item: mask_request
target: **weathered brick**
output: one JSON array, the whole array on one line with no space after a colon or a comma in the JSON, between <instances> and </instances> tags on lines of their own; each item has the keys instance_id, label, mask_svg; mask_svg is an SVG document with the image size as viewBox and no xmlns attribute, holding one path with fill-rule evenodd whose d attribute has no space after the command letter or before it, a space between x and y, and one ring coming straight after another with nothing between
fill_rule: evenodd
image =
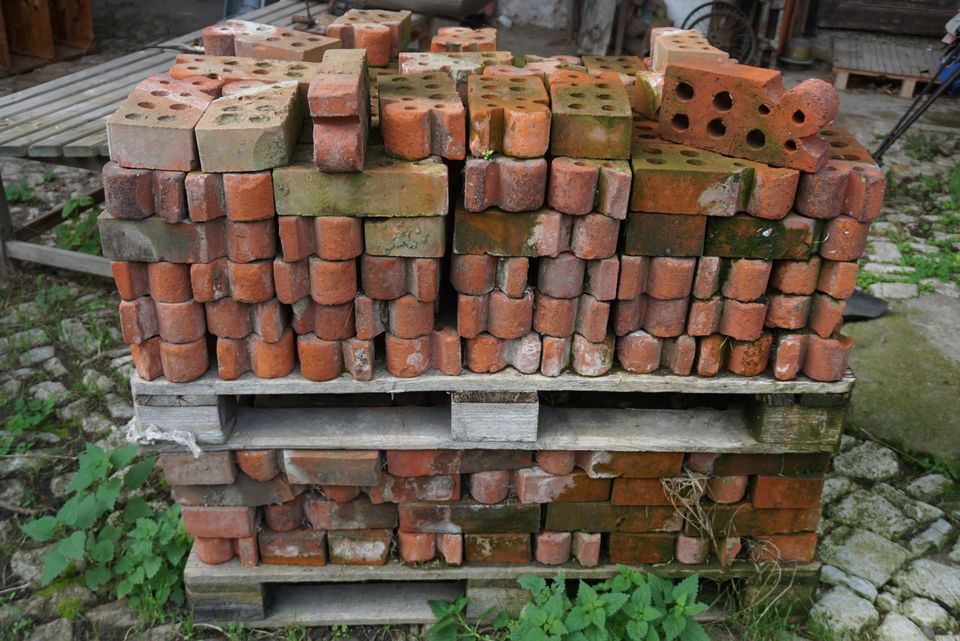
<instances>
[{"instance_id":1,"label":"weathered brick","mask_svg":"<svg viewBox=\"0 0 960 641\"><path fill-rule=\"evenodd\" d=\"M327 532L327 542L330 562L334 564L347 565L385 565L389 558L392 547L393 530L388 529L373 529L369 530L346 530L338 531L332 530Z\"/></svg>"},{"instance_id":2,"label":"weathered brick","mask_svg":"<svg viewBox=\"0 0 960 641\"><path fill-rule=\"evenodd\" d=\"M567 563L570 557L572 542L572 534L569 532L553 532L545 531L539 533L534 536L535 548L535 558L537 562L546 565L559 565Z\"/></svg>"},{"instance_id":3,"label":"weathered brick","mask_svg":"<svg viewBox=\"0 0 960 641\"><path fill-rule=\"evenodd\" d=\"M291 82L266 86L252 87L213 101L197 124L195 130L200 163L204 172L232 172L255 171L286 165L291 156L302 122L297 83Z\"/></svg>"},{"instance_id":4,"label":"weathered brick","mask_svg":"<svg viewBox=\"0 0 960 641\"><path fill-rule=\"evenodd\" d=\"M587 260L594 260L608 258L615 255L619 238L620 221L601 214L587 214L574 217L571 240L571 251L580 258Z\"/></svg>"},{"instance_id":5,"label":"weathered brick","mask_svg":"<svg viewBox=\"0 0 960 641\"><path fill-rule=\"evenodd\" d=\"M172 485L225 485L234 483L236 479L236 467L232 452L205 452L198 458L189 453L160 454L159 465L168 483Z\"/></svg>"},{"instance_id":6,"label":"weathered brick","mask_svg":"<svg viewBox=\"0 0 960 641\"><path fill-rule=\"evenodd\" d=\"M487 294L494 288L497 270L497 261L495 257L482 254L458 254L451 257L451 266L450 281L456 291L461 294L476 296Z\"/></svg>"},{"instance_id":7,"label":"weathered brick","mask_svg":"<svg viewBox=\"0 0 960 641\"><path fill-rule=\"evenodd\" d=\"M206 507L184 506L181 512L184 529L189 536L208 538L235 538L255 536L256 532L255 516L256 512L255 508L249 507Z\"/></svg>"},{"instance_id":8,"label":"weathered brick","mask_svg":"<svg viewBox=\"0 0 960 641\"><path fill-rule=\"evenodd\" d=\"M540 506L535 504L522 504L508 501L489 505L468 501L452 503L404 503L399 506L400 531L416 532L451 533L487 533L518 532L534 533L540 531Z\"/></svg>"},{"instance_id":9,"label":"weathered brick","mask_svg":"<svg viewBox=\"0 0 960 641\"><path fill-rule=\"evenodd\" d=\"M169 382L182 383L193 381L205 374L209 368L209 359L207 349L207 343L205 338L191 343L181 344L173 344L159 339L159 354L164 376Z\"/></svg>"},{"instance_id":10,"label":"weathered brick","mask_svg":"<svg viewBox=\"0 0 960 641\"><path fill-rule=\"evenodd\" d=\"M740 341L754 341L758 339L763 331L767 308L765 302L742 302L729 298L724 301L723 311L719 330L721 334L725 335Z\"/></svg>"},{"instance_id":11,"label":"weathered brick","mask_svg":"<svg viewBox=\"0 0 960 641\"><path fill-rule=\"evenodd\" d=\"M630 155L632 124L630 103L625 89L616 73L589 74L565 69L549 77L550 97L553 113L550 149L555 156L567 156L577 158L628 159Z\"/></svg>"},{"instance_id":12,"label":"weathered brick","mask_svg":"<svg viewBox=\"0 0 960 641\"><path fill-rule=\"evenodd\" d=\"M279 468L277 462L277 450L240 450L236 452L236 460L240 470L249 477L258 481L268 481L279 475Z\"/></svg>"},{"instance_id":13,"label":"weathered brick","mask_svg":"<svg viewBox=\"0 0 960 641\"><path fill-rule=\"evenodd\" d=\"M853 342L851 338L838 334L829 338L822 338L814 334L808 337L807 351L802 368L803 374L814 380L826 382L840 380L846 372L850 349L852 348Z\"/></svg>"},{"instance_id":14,"label":"weathered brick","mask_svg":"<svg viewBox=\"0 0 960 641\"><path fill-rule=\"evenodd\" d=\"M371 146L367 149L364 170L352 173L331 173L318 170L313 163L296 154L290 165L274 169L274 183L278 215L381 217L412 216L446 216L448 205L448 182L447 169L440 158L434 157L415 162L392 159L385 156L382 147Z\"/></svg>"},{"instance_id":15,"label":"weathered brick","mask_svg":"<svg viewBox=\"0 0 960 641\"><path fill-rule=\"evenodd\" d=\"M459 534L436 534L436 540L437 550L447 565L458 566L462 564L463 558L463 536Z\"/></svg>"},{"instance_id":16,"label":"weathered brick","mask_svg":"<svg viewBox=\"0 0 960 641\"><path fill-rule=\"evenodd\" d=\"M846 299L852 295L856 287L858 267L857 262L846 262L824 261L816 286L817 290L837 299Z\"/></svg>"},{"instance_id":17,"label":"weathered brick","mask_svg":"<svg viewBox=\"0 0 960 641\"><path fill-rule=\"evenodd\" d=\"M620 506L605 502L584 502L580 503L549 503L544 508L546 512L544 528L548 530L566 531L621 532L635 533L648 532L674 532L680 530L682 523L681 513L675 507L653 506Z\"/></svg>"},{"instance_id":18,"label":"weathered brick","mask_svg":"<svg viewBox=\"0 0 960 641\"><path fill-rule=\"evenodd\" d=\"M814 560L817 543L817 535L814 531L810 533L761 536L755 538L749 550L750 559L755 562L792 563L809 563Z\"/></svg>"},{"instance_id":19,"label":"weathered brick","mask_svg":"<svg viewBox=\"0 0 960 641\"><path fill-rule=\"evenodd\" d=\"M612 505L657 506L673 506L683 504L702 495L703 489L701 485L695 485L688 493L685 488L689 478L665 478L661 479L653 478L640 479L618 478L613 481L611 500ZM675 490L678 487L685 487L682 491Z\"/></svg>"},{"instance_id":20,"label":"weathered brick","mask_svg":"<svg viewBox=\"0 0 960 641\"><path fill-rule=\"evenodd\" d=\"M633 565L642 564L657 564L666 563L673 559L674 555L675 536L667 534L641 534L615 533L610 536L610 562Z\"/></svg>"},{"instance_id":21,"label":"weathered brick","mask_svg":"<svg viewBox=\"0 0 960 641\"><path fill-rule=\"evenodd\" d=\"M462 98L466 101L468 80L471 75L479 74L488 66L502 64L513 65L513 54L509 52L399 52L399 66L401 74L420 74L435 71L442 71L448 73L455 83Z\"/></svg>"},{"instance_id":22,"label":"weathered brick","mask_svg":"<svg viewBox=\"0 0 960 641\"><path fill-rule=\"evenodd\" d=\"M367 497L360 497L345 503L339 503L314 496L308 496L304 503L304 512L307 519L314 528L320 530L358 530L388 528L395 528L398 523L397 506L391 503L372 504Z\"/></svg>"},{"instance_id":23,"label":"weathered brick","mask_svg":"<svg viewBox=\"0 0 960 641\"><path fill-rule=\"evenodd\" d=\"M243 20L232 19L222 23L204 28L202 36L205 54L214 55L236 56L259 59L319 62L327 49L341 47L339 39L296 30Z\"/></svg>"},{"instance_id":24,"label":"weathered brick","mask_svg":"<svg viewBox=\"0 0 960 641\"><path fill-rule=\"evenodd\" d=\"M154 74L139 83L106 122L111 159L122 167L182 171L191 171L198 163L194 134L194 129L213 99L188 83L175 80L163 74Z\"/></svg>"},{"instance_id":25,"label":"weathered brick","mask_svg":"<svg viewBox=\"0 0 960 641\"><path fill-rule=\"evenodd\" d=\"M778 380L793 380L799 373L805 358L808 340L806 334L780 334L774 340L772 362L774 376Z\"/></svg>"},{"instance_id":26,"label":"weathered brick","mask_svg":"<svg viewBox=\"0 0 960 641\"><path fill-rule=\"evenodd\" d=\"M566 475L571 473L575 466L575 452L567 450L540 450L535 453L535 459L539 467L545 472L552 475Z\"/></svg>"},{"instance_id":27,"label":"weathered brick","mask_svg":"<svg viewBox=\"0 0 960 641\"><path fill-rule=\"evenodd\" d=\"M820 509L758 509L748 503L727 505L715 505L708 507L703 515L715 536L741 536L783 534L816 531L820 518ZM691 521L686 521L684 533L691 536L698 536L702 529Z\"/></svg>"},{"instance_id":28,"label":"weathered brick","mask_svg":"<svg viewBox=\"0 0 960 641\"><path fill-rule=\"evenodd\" d=\"M850 132L841 128L831 128L820 131L821 139L830 143L830 160L817 172L803 174L797 193L797 211L812 218L832 218L841 214L850 216L862 222L869 222L879 214L886 188L886 175L876 164L868 151L856 141Z\"/></svg>"},{"instance_id":29,"label":"weathered brick","mask_svg":"<svg viewBox=\"0 0 960 641\"><path fill-rule=\"evenodd\" d=\"M163 374L163 369L160 352L160 340L158 336L145 341L139 345L135 344L130 345L131 356L138 376L144 380L154 380Z\"/></svg>"},{"instance_id":30,"label":"weathered brick","mask_svg":"<svg viewBox=\"0 0 960 641\"><path fill-rule=\"evenodd\" d=\"M712 217L708 219L703 255L736 258L806 260L811 256L814 247L819 238L819 226L816 220L792 214L781 220L773 221L742 215L725 218ZM824 238L829 232L828 228L824 232ZM823 244L820 252L823 256Z\"/></svg>"},{"instance_id":31,"label":"weathered brick","mask_svg":"<svg viewBox=\"0 0 960 641\"><path fill-rule=\"evenodd\" d=\"M712 46L702 33L694 29L686 30L676 29L672 27L653 28L650 35L651 45L651 53L650 65L652 70L662 73L670 63L709 61L720 62L725 61L730 57L727 53Z\"/></svg>"},{"instance_id":32,"label":"weathered brick","mask_svg":"<svg viewBox=\"0 0 960 641\"><path fill-rule=\"evenodd\" d=\"M855 261L863 254L868 239L869 223L862 223L848 216L839 216L825 223L823 234L823 239L819 251L821 256L831 261Z\"/></svg>"},{"instance_id":33,"label":"weathered brick","mask_svg":"<svg viewBox=\"0 0 960 641\"><path fill-rule=\"evenodd\" d=\"M797 330L806 326L811 304L811 296L792 296L773 294L767 298L767 313L765 323L766 327Z\"/></svg>"},{"instance_id":34,"label":"weathered brick","mask_svg":"<svg viewBox=\"0 0 960 641\"><path fill-rule=\"evenodd\" d=\"M514 490L520 503L584 502L603 501L609 499L611 483L609 479L594 479L581 472L556 475L549 473L538 467L519 469L514 472Z\"/></svg>"},{"instance_id":35,"label":"weathered brick","mask_svg":"<svg viewBox=\"0 0 960 641\"><path fill-rule=\"evenodd\" d=\"M711 334L713 335L703 337L698 340L698 352L696 364L696 375L704 377L712 377L718 374L726 358L726 346L729 340L728 338L719 334Z\"/></svg>"},{"instance_id":36,"label":"weathered brick","mask_svg":"<svg viewBox=\"0 0 960 641\"><path fill-rule=\"evenodd\" d=\"M290 502L304 491L306 487L289 484L286 479L278 476L268 481L256 481L242 474L229 484L205 485L189 484L175 485L173 493L175 500L184 505L215 506L250 506L255 507Z\"/></svg>"},{"instance_id":37,"label":"weathered brick","mask_svg":"<svg viewBox=\"0 0 960 641\"><path fill-rule=\"evenodd\" d=\"M722 504L731 504L739 502L744 498L749 480L748 476L715 476L709 478L706 489L706 494L709 499L715 503Z\"/></svg>"},{"instance_id":38,"label":"weathered brick","mask_svg":"<svg viewBox=\"0 0 960 641\"><path fill-rule=\"evenodd\" d=\"M821 270L821 260L819 256L813 256L808 261L775 261L770 278L770 286L785 294L794 295L809 295L813 293L817 285L818 275Z\"/></svg>"},{"instance_id":39,"label":"weathered brick","mask_svg":"<svg viewBox=\"0 0 960 641\"><path fill-rule=\"evenodd\" d=\"M708 336L719 331L724 301L722 297L717 296L712 298L704 300L695 299L691 301L687 322L686 333L692 336Z\"/></svg>"},{"instance_id":40,"label":"weathered brick","mask_svg":"<svg viewBox=\"0 0 960 641\"><path fill-rule=\"evenodd\" d=\"M531 554L530 548L531 544L530 534L492 533L485 533L481 534L465 534L464 539L464 559L467 564L487 565L511 565L526 564L530 562Z\"/></svg>"},{"instance_id":41,"label":"weathered brick","mask_svg":"<svg viewBox=\"0 0 960 641\"><path fill-rule=\"evenodd\" d=\"M812 297L808 327L822 338L827 338L840 331L843 325L843 316L846 306L846 301L834 299L823 294L817 294Z\"/></svg>"},{"instance_id":42,"label":"weathered brick","mask_svg":"<svg viewBox=\"0 0 960 641\"><path fill-rule=\"evenodd\" d=\"M361 48L367 51L368 63L372 66L384 66L406 48L410 41L411 23L411 11L388 11L380 9L350 9L327 27L327 35L341 39L344 47Z\"/></svg>"},{"instance_id":43,"label":"weathered brick","mask_svg":"<svg viewBox=\"0 0 960 641\"><path fill-rule=\"evenodd\" d=\"M169 74L175 79L191 82L199 77L216 78L222 84L239 83L250 85L250 81L256 81L256 85L298 80L301 90L305 92L312 77L321 71L322 67L319 63L300 61L270 60L257 60L241 57L187 54L178 54Z\"/></svg>"},{"instance_id":44,"label":"weathered brick","mask_svg":"<svg viewBox=\"0 0 960 641\"><path fill-rule=\"evenodd\" d=\"M617 338L617 359L619 363L626 371L636 373L649 373L654 371L659 367L662 347L662 341L642 330L638 330Z\"/></svg>"},{"instance_id":45,"label":"weathered brick","mask_svg":"<svg viewBox=\"0 0 960 641\"><path fill-rule=\"evenodd\" d=\"M401 477L384 473L380 485L366 487L365 490L373 503L396 503L442 501L460 501L460 478L459 474Z\"/></svg>"},{"instance_id":46,"label":"weathered brick","mask_svg":"<svg viewBox=\"0 0 960 641\"><path fill-rule=\"evenodd\" d=\"M510 493L511 485L511 472L507 470L490 470L492 471L477 472L470 475L468 480L470 497L475 501L484 504L495 504L505 500Z\"/></svg>"},{"instance_id":47,"label":"weathered brick","mask_svg":"<svg viewBox=\"0 0 960 641\"><path fill-rule=\"evenodd\" d=\"M588 261L583 285L585 293L590 295L600 301L614 301L618 296L621 257L614 256L598 260Z\"/></svg>"},{"instance_id":48,"label":"weathered brick","mask_svg":"<svg viewBox=\"0 0 960 641\"><path fill-rule=\"evenodd\" d=\"M456 26L457 27L440 27L431 40L431 52L477 52L496 51L496 29L488 27L474 29Z\"/></svg>"},{"instance_id":49,"label":"weathered brick","mask_svg":"<svg viewBox=\"0 0 960 641\"><path fill-rule=\"evenodd\" d=\"M381 476L379 451L349 450L283 450L283 464L288 478L291 482L309 484L346 485L366 486L379 484Z\"/></svg>"},{"instance_id":50,"label":"weathered brick","mask_svg":"<svg viewBox=\"0 0 960 641\"><path fill-rule=\"evenodd\" d=\"M542 158L521 159L495 154L489 158L472 157L467 159L464 170L464 207L467 211L478 212L493 207L512 212L539 210L544 204L547 181L547 161Z\"/></svg>"},{"instance_id":51,"label":"weathered brick","mask_svg":"<svg viewBox=\"0 0 960 641\"><path fill-rule=\"evenodd\" d=\"M535 77L493 78L473 75L468 79L469 145L472 156L481 156L492 151L519 158L533 158L543 156L549 147L551 122L550 100L541 80Z\"/></svg>"},{"instance_id":52,"label":"weathered brick","mask_svg":"<svg viewBox=\"0 0 960 641\"><path fill-rule=\"evenodd\" d=\"M599 565L599 560L601 548L601 535L597 533L574 532L572 536L572 555L582 567L594 567Z\"/></svg>"},{"instance_id":53,"label":"weathered brick","mask_svg":"<svg viewBox=\"0 0 960 641\"><path fill-rule=\"evenodd\" d=\"M409 339L401 338L388 332L385 337L385 348L386 366L389 373L400 378L411 378L421 375L429 369L431 364L430 353L430 335Z\"/></svg>"},{"instance_id":54,"label":"weathered brick","mask_svg":"<svg viewBox=\"0 0 960 641\"><path fill-rule=\"evenodd\" d=\"M766 371L769 362L773 339L771 334L763 331L756 340L731 340L728 352L726 366L727 370L740 376L757 376Z\"/></svg>"},{"instance_id":55,"label":"weathered brick","mask_svg":"<svg viewBox=\"0 0 960 641\"><path fill-rule=\"evenodd\" d=\"M140 220L120 220L105 210L98 216L98 227L100 232L103 255L111 260L141 262L206 263L227 255L227 247L225 222L221 219L209 222L195 223L191 222L167 223L156 215Z\"/></svg>"},{"instance_id":56,"label":"weathered brick","mask_svg":"<svg viewBox=\"0 0 960 641\"><path fill-rule=\"evenodd\" d=\"M646 297L646 306L642 326L648 333L661 338L667 338L681 335L684 331L689 305L689 298L683 298L664 300Z\"/></svg>"},{"instance_id":57,"label":"weathered brick","mask_svg":"<svg viewBox=\"0 0 960 641\"><path fill-rule=\"evenodd\" d=\"M155 302L148 296L143 296L129 301L121 301L119 308L120 325L123 339L126 344L140 344L159 334L159 326Z\"/></svg>"},{"instance_id":58,"label":"weathered brick","mask_svg":"<svg viewBox=\"0 0 960 641\"><path fill-rule=\"evenodd\" d=\"M667 139L733 156L809 172L818 170L828 159L830 146L815 135L838 115L839 99L836 90L827 82L817 79L808 79L788 90L783 87L781 72L729 62L698 61L690 64L672 63L664 71L663 98L659 114L662 136Z\"/></svg>"},{"instance_id":59,"label":"weathered brick","mask_svg":"<svg viewBox=\"0 0 960 641\"><path fill-rule=\"evenodd\" d=\"M194 539L194 544L193 548L200 561L209 565L216 565L225 563L233 558L236 552L235 544L235 540L231 538L208 538L198 537Z\"/></svg>"},{"instance_id":60,"label":"weathered brick","mask_svg":"<svg viewBox=\"0 0 960 641\"><path fill-rule=\"evenodd\" d=\"M547 209L521 213L505 212L492 208L480 213L472 213L458 208L455 213L453 245L454 254L487 254L497 256L532 257L555 256L570 249L573 222L572 217Z\"/></svg>"},{"instance_id":61,"label":"weathered brick","mask_svg":"<svg viewBox=\"0 0 960 641\"><path fill-rule=\"evenodd\" d=\"M580 334L574 334L571 350L571 366L574 372L583 376L601 376L609 372L613 367L615 352L615 338L611 333L602 341L593 343Z\"/></svg>"},{"instance_id":62,"label":"weathered brick","mask_svg":"<svg viewBox=\"0 0 960 641\"><path fill-rule=\"evenodd\" d=\"M626 219L623 253L633 256L655 256L696 257L704 253L704 245L707 228L707 217L701 216L636 212L629 212Z\"/></svg>"},{"instance_id":63,"label":"weathered brick","mask_svg":"<svg viewBox=\"0 0 960 641\"><path fill-rule=\"evenodd\" d=\"M678 476L683 462L683 453L655 452L620 452L598 451L581 451L576 454L576 464L592 478L612 478L621 476L627 478L660 478Z\"/></svg>"},{"instance_id":64,"label":"weathered brick","mask_svg":"<svg viewBox=\"0 0 960 641\"><path fill-rule=\"evenodd\" d=\"M564 372L569 365L571 359L572 341L572 337L560 337L544 336L542 339L540 373L545 376L552 377L558 376Z\"/></svg>"},{"instance_id":65,"label":"weathered brick","mask_svg":"<svg viewBox=\"0 0 960 641\"><path fill-rule=\"evenodd\" d=\"M550 164L550 176L548 196L548 203L551 208L566 214L580 215L596 212L615 219L625 219L627 210L632 177L629 166L624 162L561 157L553 159Z\"/></svg>"},{"instance_id":66,"label":"weathered brick","mask_svg":"<svg viewBox=\"0 0 960 641\"><path fill-rule=\"evenodd\" d=\"M326 565L327 559L326 532L306 529L299 529L287 532L276 532L265 528L258 533L258 543L262 562L266 564L308 566L316 567Z\"/></svg>"},{"instance_id":67,"label":"weathered brick","mask_svg":"<svg viewBox=\"0 0 960 641\"><path fill-rule=\"evenodd\" d=\"M153 172L148 169L125 168L112 161L105 164L102 171L102 177L104 192L104 207L116 217L122 219L142 219L154 214L153 182Z\"/></svg>"},{"instance_id":68,"label":"weathered brick","mask_svg":"<svg viewBox=\"0 0 960 641\"><path fill-rule=\"evenodd\" d=\"M453 80L445 74L438 72L416 75L380 75L377 79L380 121L380 128L386 154L408 160L418 160L434 155L453 160L463 160L466 154L466 113Z\"/></svg>"},{"instance_id":69,"label":"weathered brick","mask_svg":"<svg viewBox=\"0 0 960 641\"><path fill-rule=\"evenodd\" d=\"M687 467L695 472L719 475L793 475L822 474L830 468L830 453L790 454L705 454L691 454L687 462Z\"/></svg>"},{"instance_id":70,"label":"weathered brick","mask_svg":"<svg viewBox=\"0 0 960 641\"><path fill-rule=\"evenodd\" d=\"M789 509L811 509L819 507L823 490L824 478L818 477L758 476L753 487L752 502L755 508L762 509L770 508Z\"/></svg>"},{"instance_id":71,"label":"weathered brick","mask_svg":"<svg viewBox=\"0 0 960 641\"><path fill-rule=\"evenodd\" d=\"M446 216L433 216L431 217L394 218L368 218L363 221L365 250L368 254L376 256L413 257L426 258L442 258L445 252L446 242Z\"/></svg>"},{"instance_id":72,"label":"weathered brick","mask_svg":"<svg viewBox=\"0 0 960 641\"><path fill-rule=\"evenodd\" d=\"M118 292L122 300L130 301L149 294L150 290L148 264L137 262L111 261L111 270Z\"/></svg>"},{"instance_id":73,"label":"weathered brick","mask_svg":"<svg viewBox=\"0 0 960 641\"><path fill-rule=\"evenodd\" d=\"M398 544L401 560L405 563L424 563L432 560L436 555L437 534L429 533L398 532Z\"/></svg>"},{"instance_id":74,"label":"weathered brick","mask_svg":"<svg viewBox=\"0 0 960 641\"><path fill-rule=\"evenodd\" d=\"M682 335L677 337L665 339L662 346L661 355L661 366L669 369L672 374L679 376L689 376L692 370L696 354L696 339L689 335Z\"/></svg>"},{"instance_id":75,"label":"weathered brick","mask_svg":"<svg viewBox=\"0 0 960 641\"><path fill-rule=\"evenodd\" d=\"M166 221L173 223L183 220L187 215L186 195L184 188L184 180L187 173L180 171L167 171L155 170L153 174L153 183L154 207L156 214Z\"/></svg>"}]
</instances>

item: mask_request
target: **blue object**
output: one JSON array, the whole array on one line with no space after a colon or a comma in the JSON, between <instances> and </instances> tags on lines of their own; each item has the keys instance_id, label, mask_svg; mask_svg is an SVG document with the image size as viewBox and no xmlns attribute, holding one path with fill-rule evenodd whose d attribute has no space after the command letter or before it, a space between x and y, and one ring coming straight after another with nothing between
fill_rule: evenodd
<instances>
[{"instance_id":1,"label":"blue object","mask_svg":"<svg viewBox=\"0 0 960 641\"><path fill-rule=\"evenodd\" d=\"M937 79L942 83L948 81L950 77L960 69L960 58L943 69L940 73ZM960 76L946 90L951 96L960 93Z\"/></svg>"}]
</instances>

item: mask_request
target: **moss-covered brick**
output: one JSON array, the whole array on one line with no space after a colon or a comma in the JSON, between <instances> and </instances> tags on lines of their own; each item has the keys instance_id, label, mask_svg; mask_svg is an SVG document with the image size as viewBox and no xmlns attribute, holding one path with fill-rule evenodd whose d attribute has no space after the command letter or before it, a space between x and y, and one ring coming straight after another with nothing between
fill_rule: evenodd
<instances>
[{"instance_id":1,"label":"moss-covered brick","mask_svg":"<svg viewBox=\"0 0 960 641\"><path fill-rule=\"evenodd\" d=\"M550 151L553 155L581 158L629 159L631 151L632 118L630 105L626 91L619 77L614 72L594 75L573 71L560 71L549 77L552 115Z\"/></svg>"},{"instance_id":2,"label":"moss-covered brick","mask_svg":"<svg viewBox=\"0 0 960 641\"><path fill-rule=\"evenodd\" d=\"M550 143L550 101L541 79L535 76L491 77L471 75L468 82L469 138L470 151L476 157L492 152L498 152L511 157L522 158L542 157L546 152Z\"/></svg>"},{"instance_id":3,"label":"moss-covered brick","mask_svg":"<svg viewBox=\"0 0 960 641\"><path fill-rule=\"evenodd\" d=\"M627 255L640 256L657 256L694 257L702 255L708 219L704 216L680 214L668 214L637 212L628 212L626 221L623 253Z\"/></svg>"},{"instance_id":4,"label":"moss-covered brick","mask_svg":"<svg viewBox=\"0 0 960 641\"><path fill-rule=\"evenodd\" d=\"M435 216L433 217L386 218L369 218L364 220L364 240L366 254L376 256L443 258L446 242L446 217Z\"/></svg>"},{"instance_id":5,"label":"moss-covered brick","mask_svg":"<svg viewBox=\"0 0 960 641\"><path fill-rule=\"evenodd\" d=\"M635 533L654 532L674 532L680 530L682 523L681 513L674 507L626 506L617 506L607 502L584 502L582 503L551 503L544 506L546 516L544 529L552 531L619 532Z\"/></svg>"},{"instance_id":6,"label":"moss-covered brick","mask_svg":"<svg viewBox=\"0 0 960 641\"><path fill-rule=\"evenodd\" d=\"M140 262L208 263L227 255L225 219L221 218L207 222L190 222L168 223L156 215L138 220L124 220L113 217L109 212L105 211L98 216L98 227L101 238L101 246L104 257L117 261Z\"/></svg>"},{"instance_id":7,"label":"moss-covered brick","mask_svg":"<svg viewBox=\"0 0 960 641\"><path fill-rule=\"evenodd\" d=\"M470 501L443 503L408 503L399 505L400 530L413 532L454 533L534 533L540 531L540 506L536 504L522 504L515 502L505 502L494 504L482 504Z\"/></svg>"},{"instance_id":8,"label":"moss-covered brick","mask_svg":"<svg viewBox=\"0 0 960 641\"><path fill-rule=\"evenodd\" d=\"M481 565L485 564L500 565L522 565L530 562L531 556L531 538L529 534L491 533L493 534L467 534L464 538L464 555L466 563Z\"/></svg>"},{"instance_id":9,"label":"moss-covered brick","mask_svg":"<svg viewBox=\"0 0 960 641\"><path fill-rule=\"evenodd\" d=\"M467 84L469 76L473 74L481 74L484 68L491 65L509 65L513 63L513 53L504 51L498 52L401 52L399 54L399 68L401 74L421 74L433 71L444 71L453 79L462 98L466 101L467 93Z\"/></svg>"},{"instance_id":10,"label":"moss-covered brick","mask_svg":"<svg viewBox=\"0 0 960 641\"><path fill-rule=\"evenodd\" d=\"M326 173L318 170L309 159L309 149L298 150L291 165L274 169L274 188L278 215L381 217L445 216L448 208L448 171L441 158L433 157L414 162L391 159L384 154L382 148L370 146L367 150L364 171L352 173Z\"/></svg>"},{"instance_id":11,"label":"moss-covered brick","mask_svg":"<svg viewBox=\"0 0 960 641\"><path fill-rule=\"evenodd\" d=\"M263 170L286 165L292 155L303 121L296 81L289 81L270 85L257 85L240 89L211 103L197 124L195 131L201 167L204 172L243 172Z\"/></svg>"},{"instance_id":12,"label":"moss-covered brick","mask_svg":"<svg viewBox=\"0 0 960 641\"><path fill-rule=\"evenodd\" d=\"M460 254L487 254L497 256L530 257L553 256L569 250L573 224L573 217L548 209L519 213L504 212L494 208L482 212L474 213L458 208L455 213L453 251Z\"/></svg>"},{"instance_id":13,"label":"moss-covered brick","mask_svg":"<svg viewBox=\"0 0 960 641\"><path fill-rule=\"evenodd\" d=\"M735 258L746 258L788 260L806 260L815 252L821 234L821 225L819 221L795 214L791 214L782 220L766 220L747 215L739 215L729 218L709 218L708 222L703 255Z\"/></svg>"}]
</instances>

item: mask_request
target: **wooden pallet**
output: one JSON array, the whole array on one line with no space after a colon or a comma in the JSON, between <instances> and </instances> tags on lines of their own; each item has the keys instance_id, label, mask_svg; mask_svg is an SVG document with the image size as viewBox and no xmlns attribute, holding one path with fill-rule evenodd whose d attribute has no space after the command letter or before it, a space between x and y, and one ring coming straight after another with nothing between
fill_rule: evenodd
<instances>
[{"instance_id":1,"label":"wooden pallet","mask_svg":"<svg viewBox=\"0 0 960 641\"><path fill-rule=\"evenodd\" d=\"M928 83L937 81L932 75L938 67L939 57L937 50L920 47L896 44L858 38L838 39L834 47L834 59L833 71L836 75L835 86L838 90L845 90L850 76L879 77L901 81L899 96L912 98L919 82Z\"/></svg>"},{"instance_id":2,"label":"wooden pallet","mask_svg":"<svg viewBox=\"0 0 960 641\"><path fill-rule=\"evenodd\" d=\"M833 451L838 442L855 378L851 371L838 383L820 383L803 378L782 383L767 375L751 378L722 375L711 379L660 374L636 375L616 370L602 377L522 375L510 369L496 374L465 374L455 377L431 374L405 380L380 372L370 381L357 382L346 376L327 382L310 382L296 372L284 378L267 380L248 375L232 381L221 381L213 370L192 383L172 384L164 380L144 381L134 376L131 383L136 417L163 432L188 432L207 450L279 448L332 449L363 449L374 445L381 449L536 449L774 453ZM177 447L160 444L160 450Z\"/></svg>"},{"instance_id":3,"label":"wooden pallet","mask_svg":"<svg viewBox=\"0 0 960 641\"><path fill-rule=\"evenodd\" d=\"M0 5L0 76L9 74L20 73L57 61L80 57L90 51L94 38L91 5L90 0L1 0Z\"/></svg>"},{"instance_id":4,"label":"wooden pallet","mask_svg":"<svg viewBox=\"0 0 960 641\"><path fill-rule=\"evenodd\" d=\"M434 618L427 604L428 600L454 600L465 593L471 600L468 616L477 617L493 605L515 613L528 595L516 585L516 578L525 575L552 577L561 571L570 580L602 580L618 574L618 566L607 563L588 569L571 562L561 566L528 565L447 567L442 565L406 566L394 560L383 566L347 566L301 567L260 564L256 567L244 567L236 560L213 566L202 564L192 552L183 573L188 599L198 620L243 620L253 627L281 627L299 624L310 626L339 625L430 624ZM713 563L695 566L674 563L657 566L634 566L638 570L652 572L664 578L681 579L695 573L709 582L735 583L744 601L755 604L776 596L801 608L808 607L817 584L821 564L785 564L776 568L738 560L728 569Z\"/></svg>"}]
</instances>

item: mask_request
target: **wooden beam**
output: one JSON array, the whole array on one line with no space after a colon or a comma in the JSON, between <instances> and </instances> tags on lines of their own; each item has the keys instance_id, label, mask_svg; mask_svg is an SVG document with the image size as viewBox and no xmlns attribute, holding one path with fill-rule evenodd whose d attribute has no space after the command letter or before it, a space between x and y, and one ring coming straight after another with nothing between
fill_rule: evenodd
<instances>
[{"instance_id":1,"label":"wooden beam","mask_svg":"<svg viewBox=\"0 0 960 641\"><path fill-rule=\"evenodd\" d=\"M103 257L34 244L27 242L11 240L4 243L8 258L27 262L31 262L68 270L85 273L112 279L112 274L109 260Z\"/></svg>"},{"instance_id":2,"label":"wooden beam","mask_svg":"<svg viewBox=\"0 0 960 641\"><path fill-rule=\"evenodd\" d=\"M66 201L52 208L37 218L20 228L15 230L13 235L16 240L27 241L42 233L55 227L63 221L62 215L64 209L70 201ZM104 190L101 186L81 196L80 198L89 197L93 199L94 204L103 202L104 196Z\"/></svg>"}]
</instances>

